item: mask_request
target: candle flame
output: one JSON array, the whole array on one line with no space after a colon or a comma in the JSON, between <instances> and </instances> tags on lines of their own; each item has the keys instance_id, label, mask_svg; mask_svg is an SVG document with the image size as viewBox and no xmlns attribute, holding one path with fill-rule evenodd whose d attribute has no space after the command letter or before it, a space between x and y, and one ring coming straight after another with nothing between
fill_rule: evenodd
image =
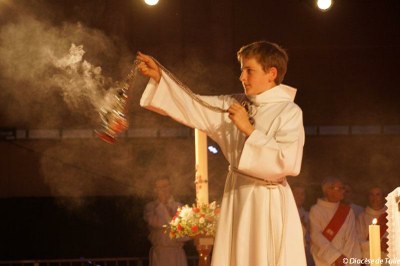
<instances>
[{"instance_id":1,"label":"candle flame","mask_svg":"<svg viewBox=\"0 0 400 266\"><path fill-rule=\"evenodd\" d=\"M375 217L372 221L372 224L375 225L377 224L377 219Z\"/></svg>"}]
</instances>

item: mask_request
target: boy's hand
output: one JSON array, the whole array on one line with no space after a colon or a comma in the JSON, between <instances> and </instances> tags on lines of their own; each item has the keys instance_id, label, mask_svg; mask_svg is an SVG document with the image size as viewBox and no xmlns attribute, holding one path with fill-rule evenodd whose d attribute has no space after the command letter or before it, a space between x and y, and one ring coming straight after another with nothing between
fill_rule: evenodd
<instances>
[{"instance_id":1,"label":"boy's hand","mask_svg":"<svg viewBox=\"0 0 400 266\"><path fill-rule=\"evenodd\" d=\"M144 54L140 52L138 52L136 58L137 59L141 61L138 66L138 69L142 75L152 78L153 78L158 84L161 78L161 71L159 67L152 57Z\"/></svg>"},{"instance_id":2,"label":"boy's hand","mask_svg":"<svg viewBox=\"0 0 400 266\"><path fill-rule=\"evenodd\" d=\"M229 117L239 130L243 132L247 137L255 130L254 126L250 123L248 114L245 108L240 104L236 102L231 105L228 109L229 115Z\"/></svg>"}]
</instances>

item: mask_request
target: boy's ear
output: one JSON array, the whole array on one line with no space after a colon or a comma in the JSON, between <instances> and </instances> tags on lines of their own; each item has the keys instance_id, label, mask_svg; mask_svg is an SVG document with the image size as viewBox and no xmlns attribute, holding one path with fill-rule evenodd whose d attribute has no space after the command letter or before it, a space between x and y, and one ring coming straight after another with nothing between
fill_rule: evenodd
<instances>
[{"instance_id":1,"label":"boy's ear","mask_svg":"<svg viewBox=\"0 0 400 266\"><path fill-rule=\"evenodd\" d=\"M276 67L270 67L267 73L269 77L269 81L271 82L275 82L277 76L277 72L278 72Z\"/></svg>"}]
</instances>

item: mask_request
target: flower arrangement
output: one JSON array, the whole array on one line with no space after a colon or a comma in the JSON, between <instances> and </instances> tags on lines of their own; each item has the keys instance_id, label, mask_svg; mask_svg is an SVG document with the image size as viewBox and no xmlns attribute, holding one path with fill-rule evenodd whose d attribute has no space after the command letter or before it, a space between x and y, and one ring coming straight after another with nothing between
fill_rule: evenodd
<instances>
[{"instance_id":1,"label":"flower arrangement","mask_svg":"<svg viewBox=\"0 0 400 266\"><path fill-rule=\"evenodd\" d=\"M177 209L177 211L175 215L166 227L166 233L169 233L170 238L174 238L203 236L209 236L214 237L216 228L217 221L219 217L220 209L219 204L218 206L215 201L209 204L194 204L191 206L185 205Z\"/></svg>"}]
</instances>

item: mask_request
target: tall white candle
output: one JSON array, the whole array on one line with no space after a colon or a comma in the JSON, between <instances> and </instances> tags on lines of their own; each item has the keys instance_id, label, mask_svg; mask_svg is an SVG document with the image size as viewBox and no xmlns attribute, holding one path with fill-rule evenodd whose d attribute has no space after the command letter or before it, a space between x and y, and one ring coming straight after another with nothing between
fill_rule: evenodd
<instances>
[{"instance_id":1,"label":"tall white candle","mask_svg":"<svg viewBox=\"0 0 400 266\"><path fill-rule=\"evenodd\" d=\"M381 265L380 261L381 257L381 252L380 231L380 227L381 226L377 225L377 220L378 219L374 218L371 225L369 225L369 244L370 252L371 266L376 266Z\"/></svg>"},{"instance_id":2,"label":"tall white candle","mask_svg":"<svg viewBox=\"0 0 400 266\"><path fill-rule=\"evenodd\" d=\"M195 143L196 165L196 174L195 178L196 190L196 202L199 204L209 204L208 189L208 171L207 148L207 135L203 132L195 128Z\"/></svg>"}]
</instances>

